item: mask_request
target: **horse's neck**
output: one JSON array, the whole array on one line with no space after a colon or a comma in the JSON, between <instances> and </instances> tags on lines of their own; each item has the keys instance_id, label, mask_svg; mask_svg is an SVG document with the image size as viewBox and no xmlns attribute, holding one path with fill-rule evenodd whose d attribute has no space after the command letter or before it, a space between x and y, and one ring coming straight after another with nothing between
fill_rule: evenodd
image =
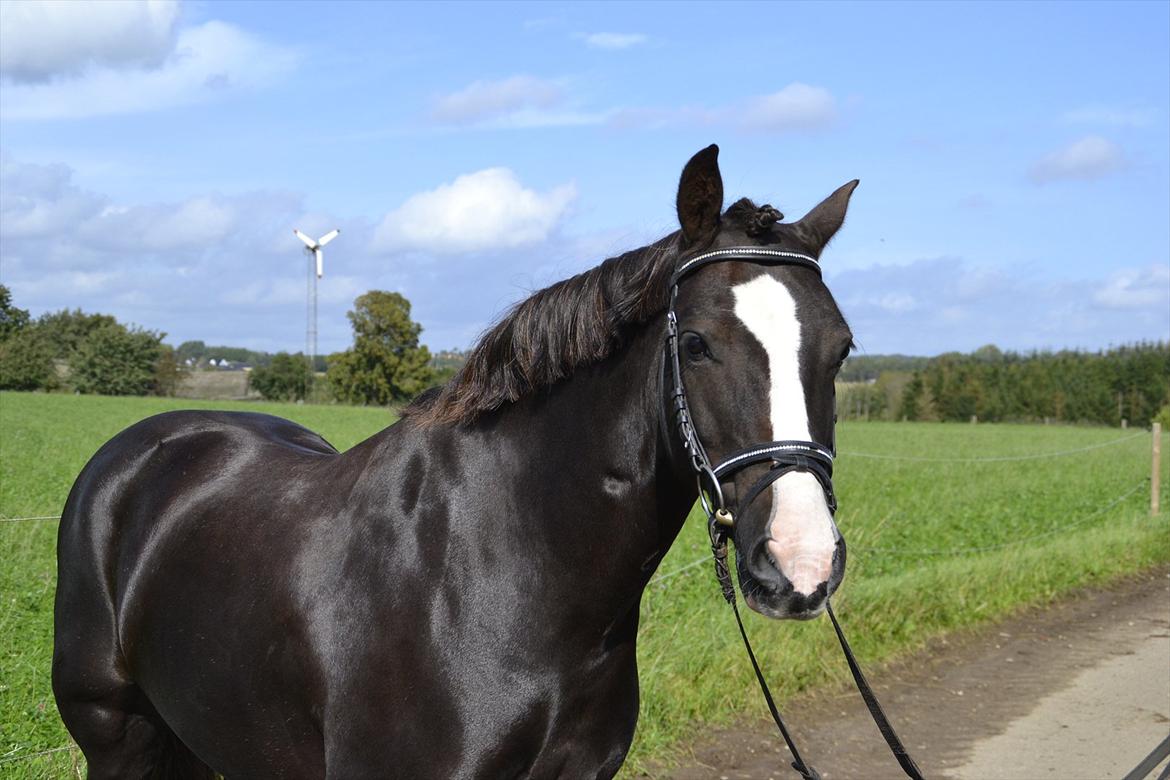
<instances>
[{"instance_id":1,"label":"horse's neck","mask_svg":"<svg viewBox=\"0 0 1170 780\"><path fill-rule=\"evenodd\" d=\"M499 431L511 440L520 459L521 476L535 494L529 506L540 507L539 516L527 519L550 545L556 545L558 562L589 574L588 589L607 589L617 604L637 597L677 534L695 497L693 483L681 464L672 430L663 430L662 350L661 329L652 324L638 328L626 346L598 365L583 368L548 391L541 391L502 414Z\"/></svg>"}]
</instances>

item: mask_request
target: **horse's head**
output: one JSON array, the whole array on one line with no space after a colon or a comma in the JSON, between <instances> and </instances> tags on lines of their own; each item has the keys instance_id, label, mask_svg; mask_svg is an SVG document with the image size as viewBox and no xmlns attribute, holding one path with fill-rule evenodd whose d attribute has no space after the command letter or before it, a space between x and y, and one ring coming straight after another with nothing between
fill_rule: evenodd
<instances>
[{"instance_id":1,"label":"horse's head","mask_svg":"<svg viewBox=\"0 0 1170 780\"><path fill-rule=\"evenodd\" d=\"M696 430L713 464L751 444L788 440L813 441L832 451L834 443L834 379L852 344L852 333L816 268L804 265L717 261L681 279L676 306L680 366ZM844 575L845 544L834 522L825 485L810 471L796 467L772 482L747 506L737 506L733 532L741 588L747 603L760 613L777 618L809 618L819 614ZM681 176L677 205L682 231L683 263L689 256L726 247L764 247L817 257L841 225L856 181L845 184L798 222L782 223L779 211L741 201L722 212L723 187L717 161L717 147L712 146L693 157ZM750 466L722 483L727 506L735 507L769 470L768 463Z\"/></svg>"}]
</instances>

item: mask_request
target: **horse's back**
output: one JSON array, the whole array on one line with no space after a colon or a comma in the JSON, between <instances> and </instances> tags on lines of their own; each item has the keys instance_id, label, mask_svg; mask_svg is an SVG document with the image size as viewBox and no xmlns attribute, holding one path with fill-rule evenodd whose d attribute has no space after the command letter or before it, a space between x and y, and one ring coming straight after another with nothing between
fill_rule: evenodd
<instances>
[{"instance_id":1,"label":"horse's back","mask_svg":"<svg viewBox=\"0 0 1170 780\"><path fill-rule=\"evenodd\" d=\"M162 519L180 522L202 506L229 512L238 494L258 491L264 482L286 477L292 472L312 470L324 457L336 455L336 450L318 435L290 421L269 415L242 412L173 411L146 418L118 433L97 451L75 481L62 515L58 537L58 560L62 575L67 575L69 567L101 559L107 568L113 562L105 556L136 556L135 538L145 544L157 535Z\"/></svg>"}]
</instances>

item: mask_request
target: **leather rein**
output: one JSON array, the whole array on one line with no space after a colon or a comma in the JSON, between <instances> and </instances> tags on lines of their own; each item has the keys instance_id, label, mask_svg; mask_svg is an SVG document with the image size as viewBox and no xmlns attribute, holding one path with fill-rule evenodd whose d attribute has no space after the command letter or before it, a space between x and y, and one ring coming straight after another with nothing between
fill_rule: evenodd
<instances>
[{"instance_id":1,"label":"leather rein","mask_svg":"<svg viewBox=\"0 0 1170 780\"><path fill-rule=\"evenodd\" d=\"M740 449L713 466L702 444L692 418L682 377L678 347L679 333L675 307L679 284L685 277L710 264L728 261L748 262L763 265L789 265L807 267L821 275L817 259L800 253L764 247L733 247L705 252L681 262L670 279L670 302L667 314L666 361L672 373L670 404L681 439L697 481L700 502L706 514L715 570L724 598L732 607L742 639L772 717L793 758L792 767L806 780L820 780L820 774L803 760L778 710L748 639L738 608L728 562L728 541L736 518L767 488L785 474L795 471L811 473L823 488L830 513L836 514L837 504L832 484L834 450L812 441L787 440L762 443ZM913 780L923 780L919 769L894 731L855 659L827 597L826 608L856 684L879 730L906 775ZM748 466L770 462L771 468L751 486L733 510L725 502L721 484Z\"/></svg>"}]
</instances>

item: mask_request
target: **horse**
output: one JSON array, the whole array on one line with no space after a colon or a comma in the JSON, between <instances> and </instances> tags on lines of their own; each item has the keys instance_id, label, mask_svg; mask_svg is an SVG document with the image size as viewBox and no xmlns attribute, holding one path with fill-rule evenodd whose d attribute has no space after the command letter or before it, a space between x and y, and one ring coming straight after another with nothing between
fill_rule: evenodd
<instances>
[{"instance_id":1,"label":"horse","mask_svg":"<svg viewBox=\"0 0 1170 780\"><path fill-rule=\"evenodd\" d=\"M672 387L685 380L689 418L711 457L722 458L748 442L790 439L834 443L834 376L852 347L851 331L813 262L840 227L856 181L846 184L796 222L743 198L725 210L717 146L711 145L686 163L677 190L678 231L531 295L484 333L453 380L411 402L397 422L343 453L298 424L266 414L176 410L137 422L103 445L75 480L60 522L52 682L61 718L87 759L89 778L148 778L613 777L633 740L639 697L635 647L643 592L702 490L693 473L693 452L673 425ZM735 518L732 530L740 587L750 607L770 617L808 619L819 613L844 576L845 548L821 482L808 468L790 468ZM810 263L769 265L732 260L708 265L679 281L672 276L688 258L728 247L755 247L806 257ZM770 465L757 463L715 479L724 496L742 495ZM677 384L665 343L668 308L676 330Z\"/></svg>"}]
</instances>

